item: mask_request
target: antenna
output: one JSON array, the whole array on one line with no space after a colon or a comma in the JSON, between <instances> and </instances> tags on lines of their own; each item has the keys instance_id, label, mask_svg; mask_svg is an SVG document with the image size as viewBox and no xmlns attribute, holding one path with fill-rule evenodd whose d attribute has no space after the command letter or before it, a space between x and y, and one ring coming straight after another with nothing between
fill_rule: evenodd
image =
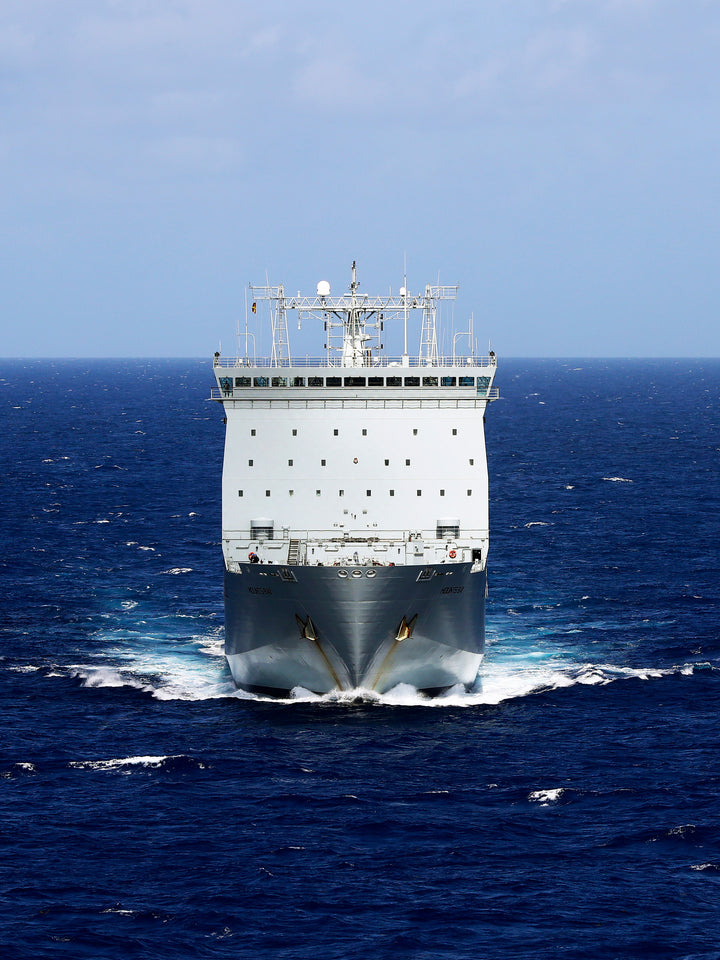
<instances>
[{"instance_id":1,"label":"antenna","mask_svg":"<svg viewBox=\"0 0 720 960\"><path fill-rule=\"evenodd\" d=\"M407 273L406 252L404 252L404 272L403 287L400 292L403 298L404 304L404 345L402 363L403 366L409 366L409 359L407 345L407 325L408 321L407 292Z\"/></svg>"}]
</instances>

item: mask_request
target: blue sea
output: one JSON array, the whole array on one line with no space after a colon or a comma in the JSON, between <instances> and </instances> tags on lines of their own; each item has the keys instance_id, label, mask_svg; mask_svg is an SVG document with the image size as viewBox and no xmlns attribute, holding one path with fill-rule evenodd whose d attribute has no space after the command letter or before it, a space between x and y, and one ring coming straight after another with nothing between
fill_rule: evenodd
<instances>
[{"instance_id":1,"label":"blue sea","mask_svg":"<svg viewBox=\"0 0 720 960\"><path fill-rule=\"evenodd\" d=\"M491 540L487 651L476 692L429 700L406 688L373 700L339 696L275 702L234 691L224 657L219 513L224 411L207 399L213 384L211 360L9 360L0 362L1 568L0 940L3 958L275 958L468 960L571 958L717 960L720 950L720 360L501 360L496 381L502 395L486 414L491 483Z\"/></svg>"}]
</instances>

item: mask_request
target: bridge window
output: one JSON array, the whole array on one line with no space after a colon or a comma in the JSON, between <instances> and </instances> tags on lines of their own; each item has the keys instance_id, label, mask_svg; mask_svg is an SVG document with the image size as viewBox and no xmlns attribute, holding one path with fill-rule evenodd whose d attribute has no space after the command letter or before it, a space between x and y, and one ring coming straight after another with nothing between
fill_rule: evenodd
<instances>
[{"instance_id":1,"label":"bridge window","mask_svg":"<svg viewBox=\"0 0 720 960\"><path fill-rule=\"evenodd\" d=\"M269 378L265 377L255 377L253 382L255 387L269 387Z\"/></svg>"},{"instance_id":2,"label":"bridge window","mask_svg":"<svg viewBox=\"0 0 720 960\"><path fill-rule=\"evenodd\" d=\"M366 378L357 376L344 377L344 385L347 387L364 387L366 384Z\"/></svg>"},{"instance_id":3,"label":"bridge window","mask_svg":"<svg viewBox=\"0 0 720 960\"><path fill-rule=\"evenodd\" d=\"M423 387L438 387L438 378L433 376L427 376L423 378Z\"/></svg>"},{"instance_id":4,"label":"bridge window","mask_svg":"<svg viewBox=\"0 0 720 960\"><path fill-rule=\"evenodd\" d=\"M251 387L251 378L244 376L235 377L235 387Z\"/></svg>"},{"instance_id":5,"label":"bridge window","mask_svg":"<svg viewBox=\"0 0 720 960\"><path fill-rule=\"evenodd\" d=\"M387 387L398 387L402 386L402 378L398 376L388 376L386 379L386 383Z\"/></svg>"},{"instance_id":6,"label":"bridge window","mask_svg":"<svg viewBox=\"0 0 720 960\"><path fill-rule=\"evenodd\" d=\"M415 376L404 377L404 383L406 387L415 387L420 386L420 378Z\"/></svg>"},{"instance_id":7,"label":"bridge window","mask_svg":"<svg viewBox=\"0 0 720 960\"><path fill-rule=\"evenodd\" d=\"M373 377L368 377L368 386L375 387L382 387L384 384L384 378L375 376Z\"/></svg>"},{"instance_id":8,"label":"bridge window","mask_svg":"<svg viewBox=\"0 0 720 960\"><path fill-rule=\"evenodd\" d=\"M452 387L456 386L456 377L450 376L445 376L441 378L441 387Z\"/></svg>"},{"instance_id":9,"label":"bridge window","mask_svg":"<svg viewBox=\"0 0 720 960\"><path fill-rule=\"evenodd\" d=\"M326 387L339 387L342 385L342 381L340 377L333 376L326 378Z\"/></svg>"},{"instance_id":10,"label":"bridge window","mask_svg":"<svg viewBox=\"0 0 720 960\"><path fill-rule=\"evenodd\" d=\"M460 376L459 379L459 387L470 387L475 386L475 378L470 376Z\"/></svg>"},{"instance_id":11,"label":"bridge window","mask_svg":"<svg viewBox=\"0 0 720 960\"><path fill-rule=\"evenodd\" d=\"M291 385L294 387L305 387L305 377L297 376L292 378Z\"/></svg>"},{"instance_id":12,"label":"bridge window","mask_svg":"<svg viewBox=\"0 0 720 960\"><path fill-rule=\"evenodd\" d=\"M286 377L272 377L272 387L286 387L288 382Z\"/></svg>"},{"instance_id":13,"label":"bridge window","mask_svg":"<svg viewBox=\"0 0 720 960\"><path fill-rule=\"evenodd\" d=\"M324 377L308 377L308 385L311 387L324 387Z\"/></svg>"}]
</instances>

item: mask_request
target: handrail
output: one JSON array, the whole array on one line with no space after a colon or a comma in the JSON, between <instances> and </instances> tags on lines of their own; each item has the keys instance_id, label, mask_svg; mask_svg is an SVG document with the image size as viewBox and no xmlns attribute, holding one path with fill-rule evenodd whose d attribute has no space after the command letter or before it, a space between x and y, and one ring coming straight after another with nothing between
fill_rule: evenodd
<instances>
[{"instance_id":1,"label":"handrail","mask_svg":"<svg viewBox=\"0 0 720 960\"><path fill-rule=\"evenodd\" d=\"M358 531L354 531L352 536L345 537L342 531L330 529L308 529L302 530L290 527L288 537L279 537L269 540L262 538L266 543L285 543L296 540L301 543L318 541L349 545L359 543L371 546L390 543L424 541L460 543L467 540L480 540L489 538L488 528L468 529L461 527L459 536L438 538L432 535L424 536L422 531L396 530L388 530L364 536L358 535ZM222 540L245 540L257 542L259 538L251 536L251 530L247 529L222 530Z\"/></svg>"},{"instance_id":2,"label":"handrail","mask_svg":"<svg viewBox=\"0 0 720 960\"><path fill-rule=\"evenodd\" d=\"M470 399L485 400L499 400L499 388L491 387L478 394L476 387L403 387L396 388L378 387L327 387L321 388L311 387L287 387L238 387L226 392L215 388L211 389L210 400L218 400L247 399L251 400L268 399L268 394L274 400L286 400L290 399L311 401L338 400L358 400L357 396L349 397L337 396L337 392L354 391L383 391L383 397L372 396L367 399L389 401L406 399L417 401L417 391L423 391L427 399L438 398L437 391L443 391L439 398L445 400L466 400ZM292 397L286 396L284 391L292 391ZM277 391L283 391L282 399L277 396ZM307 396L308 391L313 391L312 396ZM322 388L323 393L317 393Z\"/></svg>"},{"instance_id":3,"label":"handrail","mask_svg":"<svg viewBox=\"0 0 720 960\"><path fill-rule=\"evenodd\" d=\"M402 357L374 357L367 363L361 366L345 367L340 360L330 357L312 358L308 357L291 359L281 358L274 360L269 357L255 359L214 357L214 367L239 367L250 369L327 368L346 370L349 374L355 370L370 371L389 367L401 369L410 367L435 370L441 367L459 369L494 366L497 362L495 356L483 356L481 357L442 357L430 365L425 359L414 357L407 358L404 362Z\"/></svg>"}]
</instances>

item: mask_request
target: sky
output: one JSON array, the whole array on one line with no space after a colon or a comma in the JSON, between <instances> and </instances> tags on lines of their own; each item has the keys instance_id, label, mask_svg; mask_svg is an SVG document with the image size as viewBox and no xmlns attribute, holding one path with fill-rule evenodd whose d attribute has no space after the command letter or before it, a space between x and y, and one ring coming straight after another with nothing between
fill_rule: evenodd
<instances>
[{"instance_id":1,"label":"sky","mask_svg":"<svg viewBox=\"0 0 720 960\"><path fill-rule=\"evenodd\" d=\"M287 292L313 294L321 278L338 294L346 291L355 259L363 293L382 293L402 286L404 263L413 293L429 283L460 284L449 321L459 331L472 314L476 336L503 357L720 357L720 1L716 0L366 0L359 4L313 0L0 0L0 355L6 357L196 357L235 353L235 327L244 323L247 283L284 284ZM290 329L290 348L305 350L308 326Z\"/></svg>"}]
</instances>

